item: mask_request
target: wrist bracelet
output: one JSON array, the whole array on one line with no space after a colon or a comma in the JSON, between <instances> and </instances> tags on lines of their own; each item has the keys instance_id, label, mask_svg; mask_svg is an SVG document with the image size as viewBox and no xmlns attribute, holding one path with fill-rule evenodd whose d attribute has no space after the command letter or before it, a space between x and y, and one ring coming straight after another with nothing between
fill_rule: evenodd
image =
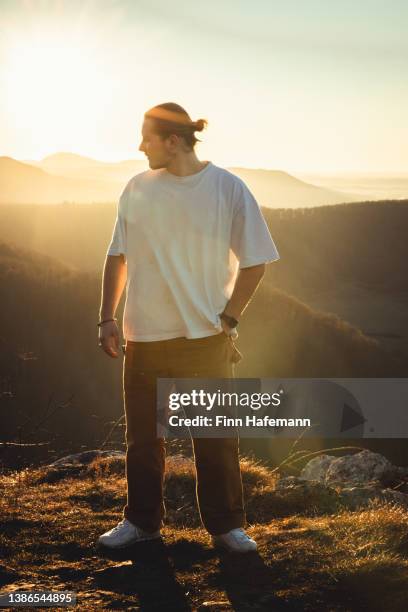
<instances>
[{"instance_id":1,"label":"wrist bracelet","mask_svg":"<svg viewBox=\"0 0 408 612\"><path fill-rule=\"evenodd\" d=\"M104 324L104 323L113 321L117 321L117 318L109 318L111 319L106 319L97 323L97 326L100 327Z\"/></svg>"},{"instance_id":2,"label":"wrist bracelet","mask_svg":"<svg viewBox=\"0 0 408 612\"><path fill-rule=\"evenodd\" d=\"M220 319L224 319L230 328L234 328L238 326L238 320L233 317L228 315L223 312L219 314Z\"/></svg>"}]
</instances>

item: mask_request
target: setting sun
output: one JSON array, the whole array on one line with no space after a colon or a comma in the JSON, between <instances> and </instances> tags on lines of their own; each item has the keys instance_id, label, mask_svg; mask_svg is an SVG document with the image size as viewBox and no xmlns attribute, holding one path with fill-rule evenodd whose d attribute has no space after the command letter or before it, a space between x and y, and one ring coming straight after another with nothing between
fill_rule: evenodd
<instances>
[{"instance_id":1,"label":"setting sun","mask_svg":"<svg viewBox=\"0 0 408 612\"><path fill-rule=\"evenodd\" d=\"M36 143L39 152L57 149L79 133L85 131L89 132L89 116L92 115L96 124L103 116L106 98L106 82L104 76L104 58L99 54L94 53L91 45L86 42L77 41L52 33L45 32L29 40L19 41L9 47L3 67L5 84L4 92L8 112L15 122L14 127L17 132L30 132L37 133L41 126L41 142ZM76 148L76 142L72 141L72 148Z\"/></svg>"}]
</instances>

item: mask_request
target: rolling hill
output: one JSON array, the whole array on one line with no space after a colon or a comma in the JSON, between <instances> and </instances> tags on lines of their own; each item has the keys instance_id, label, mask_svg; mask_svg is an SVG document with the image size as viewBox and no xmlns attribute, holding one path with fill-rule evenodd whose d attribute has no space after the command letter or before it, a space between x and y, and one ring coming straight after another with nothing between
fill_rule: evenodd
<instances>
[{"instance_id":1,"label":"rolling hill","mask_svg":"<svg viewBox=\"0 0 408 612\"><path fill-rule=\"evenodd\" d=\"M408 287L405 263L408 257L408 244L405 237L408 220L408 202L370 202L297 209L262 209L281 256L279 261L267 267L264 282L293 296L317 310L334 313L388 346L397 346L407 342L408 316ZM116 209L115 204L69 204L62 206L33 205L0 205L0 238L51 256L81 271L101 275L106 250L112 233Z\"/></svg>"},{"instance_id":2,"label":"rolling hill","mask_svg":"<svg viewBox=\"0 0 408 612\"><path fill-rule=\"evenodd\" d=\"M98 202L114 201L119 197L122 188L120 184L111 181L76 178L67 178L63 176L52 175L40 168L21 162L9 157L0 157L0 204L19 204L23 203L38 204L57 204L65 201Z\"/></svg>"},{"instance_id":3,"label":"rolling hill","mask_svg":"<svg viewBox=\"0 0 408 612\"><path fill-rule=\"evenodd\" d=\"M355 201L359 198L352 195L316 186L310 183L305 182L285 172L274 170L252 169L233 167L228 169L242 179L248 186L254 194L260 204L267 208L286 208L309 207L350 202Z\"/></svg>"},{"instance_id":4,"label":"rolling hill","mask_svg":"<svg viewBox=\"0 0 408 612\"><path fill-rule=\"evenodd\" d=\"M123 187L130 178L136 174L145 170L147 166L145 161L130 160L113 163L104 162L72 153L63 153L62 152L47 156L39 162L31 161L24 162L30 164L43 170L50 174L76 179L98 180L119 182Z\"/></svg>"},{"instance_id":5,"label":"rolling hill","mask_svg":"<svg viewBox=\"0 0 408 612\"><path fill-rule=\"evenodd\" d=\"M14 440L19 428L22 442L50 440L50 447L38 447L39 456L54 450L80 450L83 444L89 447L100 446L115 420L122 414L122 359L111 360L97 347L97 323L101 282L100 275L80 272L50 257L0 241L0 268L2 333L0 338L1 404L1 427L3 440ZM245 358L236 366L236 376L241 378L402 377L407 376L407 363L382 347L377 341L367 337L359 330L334 315L316 311L300 301L264 282L256 293L240 323L240 334L237 345ZM274 450L258 440L255 445L247 441L243 446L269 457L286 452L291 441L274 442ZM123 298L117 314L120 321L123 313ZM392 439L392 447L396 449L396 440Z\"/></svg>"},{"instance_id":6,"label":"rolling hill","mask_svg":"<svg viewBox=\"0 0 408 612\"><path fill-rule=\"evenodd\" d=\"M70 153L59 153L49 156L38 162L20 162L7 157L0 158L0 177L2 184L0 195L0 203L56 203L66 201L85 202L101 202L116 201L128 180L136 174L148 168L146 162L129 160L115 163L102 162ZM282 171L239 168L227 168L232 172L244 180L253 192L260 205L273 208L282 207L316 206L354 201L353 195L334 191L313 185L300 180Z\"/></svg>"}]
</instances>

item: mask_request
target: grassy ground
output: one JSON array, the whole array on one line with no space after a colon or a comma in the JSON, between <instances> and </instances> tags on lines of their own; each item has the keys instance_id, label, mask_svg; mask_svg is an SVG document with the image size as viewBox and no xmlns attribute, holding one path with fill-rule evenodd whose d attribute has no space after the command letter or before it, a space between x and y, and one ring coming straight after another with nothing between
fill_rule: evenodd
<instances>
[{"instance_id":1,"label":"grassy ground","mask_svg":"<svg viewBox=\"0 0 408 612\"><path fill-rule=\"evenodd\" d=\"M98 459L79 477L44 482L44 470L28 470L1 476L0 591L4 593L13 590L72 590L78 593L78 610L239 610L303 610L371 610L408 610L408 514L398 507L379 505L357 512L344 511L323 515L310 508L291 516L289 508L280 507L277 513L269 502L275 478L266 468L247 459L242 462L243 477L249 524L248 531L258 542L258 552L244 555L221 554L212 548L208 534L201 528L195 502L194 473L187 465L169 470L166 485L167 518L163 534L165 543L142 543L119 553L102 554L95 546L96 538L119 521L125 498L125 482L122 462Z\"/></svg>"}]
</instances>

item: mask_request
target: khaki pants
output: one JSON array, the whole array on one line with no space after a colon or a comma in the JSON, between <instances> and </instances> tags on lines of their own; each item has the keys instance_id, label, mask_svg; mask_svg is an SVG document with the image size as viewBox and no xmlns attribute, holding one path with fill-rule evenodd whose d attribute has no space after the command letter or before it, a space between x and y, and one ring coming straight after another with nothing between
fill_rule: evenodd
<instances>
[{"instance_id":1,"label":"khaki pants","mask_svg":"<svg viewBox=\"0 0 408 612\"><path fill-rule=\"evenodd\" d=\"M234 364L242 357L229 336L223 332L216 335L195 339L180 338L149 342L127 342L123 373L124 399L126 422L126 456L127 502L123 510L124 517L134 524L149 532L159 530L165 515L165 506L163 500L163 488L165 465L165 440L156 436L156 379L160 377L167 378L234 378ZM197 477L196 494L202 523L209 533L216 535L244 525L245 521L242 485L239 461L239 442L236 438L192 438Z\"/></svg>"}]
</instances>

